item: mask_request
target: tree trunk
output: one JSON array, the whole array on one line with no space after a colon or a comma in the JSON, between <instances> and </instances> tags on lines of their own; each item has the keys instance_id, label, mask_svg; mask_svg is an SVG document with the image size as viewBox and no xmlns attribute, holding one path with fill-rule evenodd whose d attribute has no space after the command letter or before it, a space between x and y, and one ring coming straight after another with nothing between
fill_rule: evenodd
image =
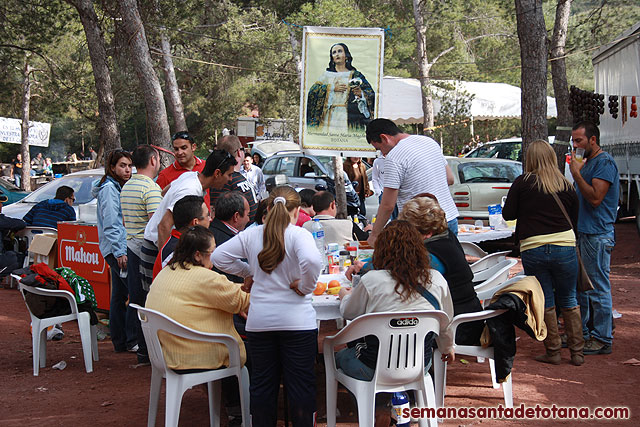
<instances>
[{"instance_id":1,"label":"tree trunk","mask_svg":"<svg viewBox=\"0 0 640 427\"><path fill-rule=\"evenodd\" d=\"M336 218L344 219L347 218L347 206L345 184L344 180L343 165L342 156L335 156L333 160L335 184L335 192L337 211Z\"/></svg>"},{"instance_id":2,"label":"tree trunk","mask_svg":"<svg viewBox=\"0 0 640 427\"><path fill-rule=\"evenodd\" d=\"M92 0L66 0L76 8L83 26L87 42L95 82L99 113L98 126L100 137L100 146L98 150L99 155L94 164L95 168L103 162L103 154L112 150L121 148L120 134L117 126L117 122L113 92L104 39L94 7Z\"/></svg>"},{"instance_id":3,"label":"tree trunk","mask_svg":"<svg viewBox=\"0 0 640 427\"><path fill-rule=\"evenodd\" d=\"M299 42L290 26L287 25L287 29L289 33L289 39L291 46L292 52L292 56L296 62L296 69L298 73L299 78L301 77L302 69L302 63L300 53L300 49Z\"/></svg>"},{"instance_id":4,"label":"tree trunk","mask_svg":"<svg viewBox=\"0 0 640 427\"><path fill-rule=\"evenodd\" d=\"M22 100L21 145L22 166L21 177L21 188L27 191L31 191L30 178L30 167L29 138L29 129L31 85L30 75L32 71L28 61L28 56L25 56L25 63L23 71L23 95Z\"/></svg>"},{"instance_id":5,"label":"tree trunk","mask_svg":"<svg viewBox=\"0 0 640 427\"><path fill-rule=\"evenodd\" d=\"M515 0L517 20L517 29L521 53L521 87L522 91L521 110L523 149L523 163L527 148L530 143L538 139L547 140L548 136L546 115L547 111L546 91L547 77L547 58L546 31L542 5L542 0Z\"/></svg>"},{"instance_id":6,"label":"tree trunk","mask_svg":"<svg viewBox=\"0 0 640 427\"><path fill-rule=\"evenodd\" d=\"M161 28L160 33L161 47L163 55L162 60L163 69L165 76L165 84L167 92L167 100L174 120L175 132L188 130L184 114L184 110L171 56L171 49L170 40L165 28Z\"/></svg>"},{"instance_id":7,"label":"tree trunk","mask_svg":"<svg viewBox=\"0 0 640 427\"><path fill-rule=\"evenodd\" d=\"M557 122L554 147L558 160L558 165L562 173L564 173L565 163L565 155L567 151L567 147L570 143L571 129L573 118L569 108L569 93L566 73L565 52L565 48L571 5L571 0L558 0L552 40L551 43L551 72L557 110Z\"/></svg>"},{"instance_id":8,"label":"tree trunk","mask_svg":"<svg viewBox=\"0 0 640 427\"><path fill-rule=\"evenodd\" d=\"M170 133L165 105L162 91L159 80L154 70L143 24L139 12L136 0L119 0L120 11L122 19L122 27L129 41L130 53L132 63L138 77L141 90L145 101L148 130L148 143L171 150Z\"/></svg>"},{"instance_id":9,"label":"tree trunk","mask_svg":"<svg viewBox=\"0 0 640 427\"><path fill-rule=\"evenodd\" d=\"M428 128L434 127L434 114L432 98L430 87L430 82L429 73L432 64L429 64L426 48L426 34L427 28L424 22L421 0L413 0L413 10L415 23L418 57L418 64L420 76L422 99L423 119L424 133L428 134Z\"/></svg>"}]
</instances>

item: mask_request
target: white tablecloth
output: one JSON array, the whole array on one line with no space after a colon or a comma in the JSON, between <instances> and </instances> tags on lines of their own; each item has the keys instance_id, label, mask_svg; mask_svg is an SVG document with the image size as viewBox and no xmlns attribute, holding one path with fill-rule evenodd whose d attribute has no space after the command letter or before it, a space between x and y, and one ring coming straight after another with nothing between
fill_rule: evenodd
<instances>
[{"instance_id":1,"label":"white tablecloth","mask_svg":"<svg viewBox=\"0 0 640 427\"><path fill-rule=\"evenodd\" d=\"M340 300L338 299L338 295L332 295L324 294L322 295L312 295L312 305L316 311L316 316L318 321L327 320L342 319L340 311ZM343 274L321 274L317 281L327 283L332 280L338 280L342 286L349 286L350 283Z\"/></svg>"},{"instance_id":2,"label":"white tablecloth","mask_svg":"<svg viewBox=\"0 0 640 427\"><path fill-rule=\"evenodd\" d=\"M313 295L312 298L312 304L316 312L317 321L328 320L341 319L342 317L340 311L340 301L337 295L328 295L324 294L319 296Z\"/></svg>"},{"instance_id":3,"label":"white tablecloth","mask_svg":"<svg viewBox=\"0 0 640 427\"><path fill-rule=\"evenodd\" d=\"M513 229L506 229L502 230L489 230L484 232L474 233L464 232L459 232L457 237L459 241L463 242L471 242L476 243L489 240L496 240L510 237L513 233Z\"/></svg>"}]
</instances>

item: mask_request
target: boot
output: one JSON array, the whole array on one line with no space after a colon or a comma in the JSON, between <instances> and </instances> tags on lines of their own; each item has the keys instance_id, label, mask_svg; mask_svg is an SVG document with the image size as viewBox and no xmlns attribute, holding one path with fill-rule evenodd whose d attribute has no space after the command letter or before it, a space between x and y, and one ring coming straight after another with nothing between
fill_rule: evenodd
<instances>
[{"instance_id":1,"label":"boot","mask_svg":"<svg viewBox=\"0 0 640 427\"><path fill-rule=\"evenodd\" d=\"M554 364L556 365L561 363L561 359L560 352L562 343L558 331L558 325L555 307L548 307L550 308L545 308L544 319L547 329L547 336L544 341L544 345L546 350L546 354L535 357L536 360L545 363Z\"/></svg>"},{"instance_id":2,"label":"boot","mask_svg":"<svg viewBox=\"0 0 640 427\"><path fill-rule=\"evenodd\" d=\"M569 308L563 308L562 312L565 322L565 329L567 333L567 345L571 353L571 363L576 366L581 366L584 362L583 347L584 349L584 339L582 333L582 324L580 312L580 306Z\"/></svg>"}]
</instances>

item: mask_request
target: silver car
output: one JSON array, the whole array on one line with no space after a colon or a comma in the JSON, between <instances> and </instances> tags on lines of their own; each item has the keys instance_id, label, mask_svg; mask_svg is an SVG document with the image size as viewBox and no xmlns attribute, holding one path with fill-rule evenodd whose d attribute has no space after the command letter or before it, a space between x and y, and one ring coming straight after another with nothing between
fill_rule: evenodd
<instances>
[{"instance_id":1,"label":"silver car","mask_svg":"<svg viewBox=\"0 0 640 427\"><path fill-rule=\"evenodd\" d=\"M97 223L97 201L91 194L92 183L104 175L104 168L99 168L72 173L56 179L39 188L21 200L3 208L2 213L10 217L21 219L26 215L33 206L41 201L54 198L57 190L61 186L65 185L74 189L75 193L75 201L73 206L76 211L77 220L89 223Z\"/></svg>"},{"instance_id":2,"label":"silver car","mask_svg":"<svg viewBox=\"0 0 640 427\"><path fill-rule=\"evenodd\" d=\"M289 184L295 188L303 188L316 189L317 184L329 189L333 184L334 177L333 162L333 157L307 154L300 151L282 151L273 155L265 160L262 169L268 188L270 185L270 178L275 178L276 175L286 175ZM370 222L372 217L376 215L378 207L378 199L373 196L366 199L367 218ZM370 179L370 166L365 163L368 178Z\"/></svg>"},{"instance_id":3,"label":"silver car","mask_svg":"<svg viewBox=\"0 0 640 427\"><path fill-rule=\"evenodd\" d=\"M445 157L454 175L454 184L449 187L455 203L460 213L459 219L479 219L488 220L489 215L488 210L488 205L500 204L503 196L506 196L514 180L521 175L523 170L521 162L503 159L469 158Z\"/></svg>"}]
</instances>

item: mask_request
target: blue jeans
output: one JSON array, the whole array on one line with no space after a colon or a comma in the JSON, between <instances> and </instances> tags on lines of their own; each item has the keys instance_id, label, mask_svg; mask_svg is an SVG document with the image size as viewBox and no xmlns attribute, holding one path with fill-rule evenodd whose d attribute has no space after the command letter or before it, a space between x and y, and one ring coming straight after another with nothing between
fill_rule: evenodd
<instances>
[{"instance_id":1,"label":"blue jeans","mask_svg":"<svg viewBox=\"0 0 640 427\"><path fill-rule=\"evenodd\" d=\"M590 291L577 293L580 306L583 325L583 334L586 340L590 336L606 344L611 344L613 339L612 334L612 307L611 286L609 278L611 253L615 243L614 231L602 234L590 234L578 233L578 242L583 263L595 289ZM587 325L591 321L594 329L590 330Z\"/></svg>"},{"instance_id":2,"label":"blue jeans","mask_svg":"<svg viewBox=\"0 0 640 427\"><path fill-rule=\"evenodd\" d=\"M449 230L451 230L457 237L458 233L458 220L459 219L455 218L452 220L447 222L447 226Z\"/></svg>"},{"instance_id":3,"label":"blue jeans","mask_svg":"<svg viewBox=\"0 0 640 427\"><path fill-rule=\"evenodd\" d=\"M376 371L365 364L356 357L356 346L352 347L348 347L339 351L335 354L336 366L337 368L342 370L345 374L353 378L363 381L372 381L375 372ZM431 334L425 338L425 351L424 355L425 359L424 368L425 376L431 367L433 356L433 350L434 336Z\"/></svg>"},{"instance_id":4,"label":"blue jeans","mask_svg":"<svg viewBox=\"0 0 640 427\"><path fill-rule=\"evenodd\" d=\"M357 358L356 357L356 347L351 347L338 351L335 355L336 363L336 367L341 370L347 375L353 378L363 381L371 381L374 375L374 370L366 365Z\"/></svg>"},{"instance_id":5,"label":"blue jeans","mask_svg":"<svg viewBox=\"0 0 640 427\"><path fill-rule=\"evenodd\" d=\"M111 339L114 346L115 351L119 352L124 351L136 345L137 341L137 337L135 320L137 319L136 310L126 305L129 294L126 279L121 278L117 260L111 253L105 259L111 270L111 294L109 316L109 323Z\"/></svg>"},{"instance_id":6,"label":"blue jeans","mask_svg":"<svg viewBox=\"0 0 640 427\"><path fill-rule=\"evenodd\" d=\"M128 247L127 252L128 263L127 264L127 283L129 294L129 302L137 304L144 307L145 305L148 292L143 289L142 284L142 280L140 272L140 258L132 251ZM148 351L139 319L136 313L134 321L136 330L136 337L139 348L137 353L142 356L148 355Z\"/></svg>"},{"instance_id":7,"label":"blue jeans","mask_svg":"<svg viewBox=\"0 0 640 427\"><path fill-rule=\"evenodd\" d=\"M310 427L314 425L316 406L316 387L315 360L317 353L317 340L318 330L294 331L247 332L251 362L250 403L253 427L264 427L277 426L277 400L281 375L283 376L284 384L288 398L289 409L293 427Z\"/></svg>"},{"instance_id":8,"label":"blue jeans","mask_svg":"<svg viewBox=\"0 0 640 427\"><path fill-rule=\"evenodd\" d=\"M545 297L545 308L554 307L557 295L560 308L572 308L578 305L576 297L576 288L578 269L576 250L574 246L560 246L547 244L539 247L523 251L521 257L525 274L529 276L535 276L540 283Z\"/></svg>"}]
</instances>

